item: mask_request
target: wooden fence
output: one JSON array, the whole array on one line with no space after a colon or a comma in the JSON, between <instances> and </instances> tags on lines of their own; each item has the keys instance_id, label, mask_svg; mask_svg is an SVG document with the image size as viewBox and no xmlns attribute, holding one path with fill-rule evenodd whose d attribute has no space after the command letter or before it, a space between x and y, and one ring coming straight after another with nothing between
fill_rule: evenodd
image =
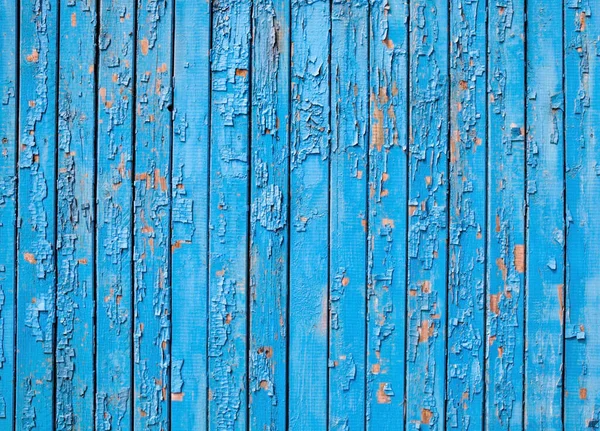
<instances>
[{"instance_id":1,"label":"wooden fence","mask_svg":"<svg viewBox=\"0 0 600 431\"><path fill-rule=\"evenodd\" d=\"M29 431L332 430L585 430L600 428L600 4L595 0L53 0L0 0L0 429Z\"/></svg>"}]
</instances>

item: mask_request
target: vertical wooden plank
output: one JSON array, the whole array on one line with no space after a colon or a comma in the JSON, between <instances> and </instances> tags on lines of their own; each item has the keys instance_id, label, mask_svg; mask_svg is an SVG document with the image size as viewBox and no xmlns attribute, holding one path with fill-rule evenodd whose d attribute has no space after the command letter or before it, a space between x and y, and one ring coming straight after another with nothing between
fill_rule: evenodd
<instances>
[{"instance_id":1,"label":"vertical wooden plank","mask_svg":"<svg viewBox=\"0 0 600 431\"><path fill-rule=\"evenodd\" d=\"M14 403L13 395L15 366L14 343L15 298L16 218L17 108L17 95L18 73L17 64L19 60L17 52L19 36L17 31L18 15L17 3L13 0L1 0L0 5L0 61L0 242L2 246L0 250L0 429L14 429L14 419L13 415Z\"/></svg>"},{"instance_id":2,"label":"vertical wooden plank","mask_svg":"<svg viewBox=\"0 0 600 431\"><path fill-rule=\"evenodd\" d=\"M447 204L448 121L448 3L444 0L420 0L411 3L410 60L410 141L408 251L408 280L407 411L407 429L437 430L444 427L445 378L446 362L445 347L446 325L447 237L448 208Z\"/></svg>"},{"instance_id":3,"label":"vertical wooden plank","mask_svg":"<svg viewBox=\"0 0 600 431\"><path fill-rule=\"evenodd\" d=\"M171 78L173 2L161 1L138 2L137 16L135 148L134 179L134 337L134 426L135 430L169 429L170 388L169 376L170 354L171 277L169 273L170 247L170 229L171 141L172 137L171 110Z\"/></svg>"},{"instance_id":4,"label":"vertical wooden plank","mask_svg":"<svg viewBox=\"0 0 600 431\"><path fill-rule=\"evenodd\" d=\"M95 127L95 112L96 4L94 0L60 2L60 27L61 43L59 67L58 114L57 237L57 267L58 281L57 290L56 391L56 430L93 430L94 376L94 239L95 219L94 215L95 153L94 143Z\"/></svg>"},{"instance_id":5,"label":"vertical wooden plank","mask_svg":"<svg viewBox=\"0 0 600 431\"><path fill-rule=\"evenodd\" d=\"M525 121L524 103L525 99L524 0L499 0L489 3L488 41L488 84L489 88L488 103L488 209L487 293L486 352L486 430L522 429L523 376L523 294L525 265L524 260L524 223L525 161L524 157Z\"/></svg>"},{"instance_id":6,"label":"vertical wooden plank","mask_svg":"<svg viewBox=\"0 0 600 431\"><path fill-rule=\"evenodd\" d=\"M135 49L134 33L136 12L134 0L101 0L99 22L98 92L97 125L97 220L96 335L97 339L96 368L96 430L103 431L115 430L126 431L131 430L132 408L132 339L133 317L131 312L133 295L132 282L132 202L133 122L134 102L133 97Z\"/></svg>"},{"instance_id":7,"label":"vertical wooden plank","mask_svg":"<svg viewBox=\"0 0 600 431\"><path fill-rule=\"evenodd\" d=\"M209 276L209 430L245 430L247 426L247 305L249 170L249 82L251 22L251 0L214 0L213 5L213 30L211 60L212 83L210 186L209 245L210 249Z\"/></svg>"},{"instance_id":8,"label":"vertical wooden plank","mask_svg":"<svg viewBox=\"0 0 600 431\"><path fill-rule=\"evenodd\" d=\"M565 358L564 425L567 430L594 429L600 422L600 320L597 311L600 304L598 289L600 281L600 265L598 265L600 229L598 199L600 195L600 146L597 140L600 122L600 90L595 83L600 79L600 60L598 46L600 35L600 9L597 3L584 0L570 0L565 2L566 140L567 167L566 172L567 220L568 224L567 237L567 306L565 336Z\"/></svg>"},{"instance_id":9,"label":"vertical wooden plank","mask_svg":"<svg viewBox=\"0 0 600 431\"><path fill-rule=\"evenodd\" d=\"M484 300L486 217L486 63L486 0L452 0L450 10L451 25L450 66L451 93L450 100L450 220L448 297L448 326L447 413L446 426L451 429L483 429L483 374Z\"/></svg>"},{"instance_id":10,"label":"vertical wooden plank","mask_svg":"<svg viewBox=\"0 0 600 431\"><path fill-rule=\"evenodd\" d=\"M526 280L525 383L525 427L540 429L562 429L562 397L564 270L565 225L564 210L564 186L563 51L562 0L529 0L527 4L527 150L526 154L527 170L526 190L527 194Z\"/></svg>"},{"instance_id":11,"label":"vertical wooden plank","mask_svg":"<svg viewBox=\"0 0 600 431\"><path fill-rule=\"evenodd\" d=\"M289 225L288 220L289 196L289 125L290 45L289 41L290 23L290 2L282 0L258 0L253 4L252 115L251 200L250 251L250 341L249 352L250 428L257 430L271 429L276 430L286 430L287 410L287 326Z\"/></svg>"},{"instance_id":12,"label":"vertical wooden plank","mask_svg":"<svg viewBox=\"0 0 600 431\"><path fill-rule=\"evenodd\" d=\"M329 325L330 329L329 346L329 430L364 429L365 421L366 284L367 206L367 157L368 93L369 79L368 68L359 66L369 62L368 24L369 10L368 1L334 0L332 8L331 41L331 75L330 100L332 112L331 126L330 225Z\"/></svg>"},{"instance_id":13,"label":"vertical wooden plank","mask_svg":"<svg viewBox=\"0 0 600 431\"><path fill-rule=\"evenodd\" d=\"M172 176L172 225L171 242L172 264L172 319L171 424L172 429L182 429L205 430L207 425L207 365L206 348L208 341L208 202L206 198L208 186L209 145L210 76L210 2L199 2L193 5L187 2L175 2L174 64L174 114Z\"/></svg>"},{"instance_id":14,"label":"vertical wooden plank","mask_svg":"<svg viewBox=\"0 0 600 431\"><path fill-rule=\"evenodd\" d=\"M370 118L368 226L368 295L367 412L367 430L401 430L404 426L405 360L406 270L408 179L407 137L408 125L408 0L377 0L371 3L370 24Z\"/></svg>"},{"instance_id":15,"label":"vertical wooden plank","mask_svg":"<svg viewBox=\"0 0 600 431\"><path fill-rule=\"evenodd\" d=\"M329 137L330 95L329 91L330 71L329 65L331 8L328 1L293 0L291 32L292 46L292 77L291 172L290 290L289 429L296 431L311 429L327 429L328 334L329 228Z\"/></svg>"},{"instance_id":16,"label":"vertical wooden plank","mask_svg":"<svg viewBox=\"0 0 600 431\"><path fill-rule=\"evenodd\" d=\"M56 193L55 183L56 171L57 113L57 72L58 8L57 3L50 0L23 0L21 4L20 35L21 66L20 71L19 110L20 135L18 205L18 291L17 334L16 425L18 430L42 429L53 430L54 372L53 360L54 348L56 285L55 261Z\"/></svg>"}]
</instances>

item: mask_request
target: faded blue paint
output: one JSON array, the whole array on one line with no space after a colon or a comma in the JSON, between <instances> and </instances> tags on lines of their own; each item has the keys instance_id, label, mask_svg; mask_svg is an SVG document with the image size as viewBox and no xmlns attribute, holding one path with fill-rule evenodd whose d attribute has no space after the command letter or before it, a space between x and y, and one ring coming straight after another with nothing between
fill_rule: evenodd
<instances>
[{"instance_id":1,"label":"faded blue paint","mask_svg":"<svg viewBox=\"0 0 600 431\"><path fill-rule=\"evenodd\" d=\"M289 376L298 375L306 378L289 380L289 430L327 429L328 377L328 317L329 255L328 250L329 204L330 70L329 66L331 5L326 1L292 0L291 39L292 43L291 88L292 105L291 136L291 151L290 268L290 305L289 328L290 345Z\"/></svg>"},{"instance_id":2,"label":"faded blue paint","mask_svg":"<svg viewBox=\"0 0 600 431\"><path fill-rule=\"evenodd\" d=\"M17 317L17 351L15 427L19 430L52 430L54 422L54 399L55 371L54 367L56 308L56 269L55 264L56 201L57 106L58 12L56 2L49 0L23 0L21 4L20 33L19 139L18 174Z\"/></svg>"},{"instance_id":3,"label":"faded blue paint","mask_svg":"<svg viewBox=\"0 0 600 431\"><path fill-rule=\"evenodd\" d=\"M524 329L524 313L523 309L525 258L525 168L525 63L524 0L500 0L489 8L488 35L488 148L488 209L486 327L486 404L485 408L486 430L505 430L522 428Z\"/></svg>"},{"instance_id":4,"label":"faded blue paint","mask_svg":"<svg viewBox=\"0 0 600 431\"><path fill-rule=\"evenodd\" d=\"M289 233L289 176L290 136L289 132L290 110L289 90L290 82L290 45L289 40L290 18L290 2L283 0L259 0L254 2L253 16L252 83L252 107L250 199L250 253L249 257L250 291L249 400L250 428L254 430L286 430L287 410L287 374Z\"/></svg>"},{"instance_id":5,"label":"faded blue paint","mask_svg":"<svg viewBox=\"0 0 600 431\"><path fill-rule=\"evenodd\" d=\"M448 206L448 104L448 13L447 2L440 0L427 0L410 3L410 101L408 227L408 292L406 327L407 339L406 430L433 430L444 429L445 384L446 364L445 343L446 329Z\"/></svg>"},{"instance_id":6,"label":"faded blue paint","mask_svg":"<svg viewBox=\"0 0 600 431\"><path fill-rule=\"evenodd\" d=\"M565 263L564 166L564 102L563 79L563 31L556 31L562 27L562 0L527 0L527 87L526 192L527 212L525 264L526 268L525 339L525 404L524 427L535 430L562 429L562 388Z\"/></svg>"},{"instance_id":7,"label":"faded blue paint","mask_svg":"<svg viewBox=\"0 0 600 431\"><path fill-rule=\"evenodd\" d=\"M138 1L137 16L136 65L135 81L136 91L135 109L134 174L134 247L133 252L134 274L134 332L133 336L134 380L134 429L144 431L168 429L170 414L171 320L171 278L170 274L171 238L171 174L172 130L171 107L172 89L171 84L173 3L165 0L152 0L148 2Z\"/></svg>"},{"instance_id":8,"label":"faded blue paint","mask_svg":"<svg viewBox=\"0 0 600 431\"><path fill-rule=\"evenodd\" d=\"M368 216L368 251L367 284L368 288L367 343L367 360L366 429L371 430L396 430L404 428L405 384L405 349L406 277L407 217L408 123L408 2L403 0L377 0L372 3L370 11L370 114L368 168L369 181Z\"/></svg>"},{"instance_id":9,"label":"faded blue paint","mask_svg":"<svg viewBox=\"0 0 600 431\"><path fill-rule=\"evenodd\" d=\"M218 431L231 430L243 430L247 428L248 359L247 340L248 267L247 256L248 252L249 168L249 104L250 74L251 2L247 0L218 0L213 3L212 17L211 82L212 99L211 104L211 145L209 206L209 343L208 347L209 367L209 429Z\"/></svg>"},{"instance_id":10,"label":"faded blue paint","mask_svg":"<svg viewBox=\"0 0 600 431\"><path fill-rule=\"evenodd\" d=\"M15 283L16 255L17 249L16 238L16 208L17 142L18 138L17 123L17 89L18 78L17 73L19 35L17 31L18 11L14 0L2 0L0 6L1 13L0 18L0 242L2 246L0 250L0 428L14 429L13 410L14 406L15 364L14 345L16 287Z\"/></svg>"},{"instance_id":11,"label":"faded blue paint","mask_svg":"<svg viewBox=\"0 0 600 431\"><path fill-rule=\"evenodd\" d=\"M486 3L482 0L452 0L450 15L450 93L450 197L449 214L450 220L448 292L448 331L447 410L446 425L448 429L475 430L483 428L484 345L485 329L484 317L485 295L484 287L485 269L486 207L486 120Z\"/></svg>"},{"instance_id":12,"label":"faded blue paint","mask_svg":"<svg viewBox=\"0 0 600 431\"><path fill-rule=\"evenodd\" d=\"M566 245L567 265L565 330L564 385L564 429L581 430L597 428L600 422L600 316L597 311L600 304L598 289L600 282L600 266L597 259L600 254L600 220L598 216L598 197L600 193L600 148L598 141L600 122L600 90L596 83L600 77L600 61L598 41L600 37L600 9L597 2L585 0L567 0L565 4L565 39L564 44L566 83L565 89L566 139L566 216L567 232Z\"/></svg>"},{"instance_id":13,"label":"faded blue paint","mask_svg":"<svg viewBox=\"0 0 600 431\"><path fill-rule=\"evenodd\" d=\"M0 0L0 417L0 429L132 431L201 430L292 430L593 429L600 426L597 260L600 228L594 217L600 172L596 143L598 112L594 85L600 33L591 0L492 0L216 0L208 2L165 0Z\"/></svg>"},{"instance_id":14,"label":"faded blue paint","mask_svg":"<svg viewBox=\"0 0 600 431\"><path fill-rule=\"evenodd\" d=\"M133 319L132 308L133 281L132 277L133 223L132 216L133 202L133 124L134 102L133 98L135 51L134 31L136 12L134 0L101 0L99 11L98 53L97 76L97 147L96 216L97 224L96 249L96 370L104 370L96 373L95 414L95 425L97 431L130 431L133 399L132 340Z\"/></svg>"},{"instance_id":15,"label":"faded blue paint","mask_svg":"<svg viewBox=\"0 0 600 431\"><path fill-rule=\"evenodd\" d=\"M171 392L171 425L173 429L205 430L207 426L207 381L208 363L206 346L208 341L208 201L205 197L208 187L209 145L210 85L210 2L200 2L191 11L186 2L175 2L174 38L173 141L171 198L172 212L171 252L172 258L172 347Z\"/></svg>"},{"instance_id":16,"label":"faded blue paint","mask_svg":"<svg viewBox=\"0 0 600 431\"><path fill-rule=\"evenodd\" d=\"M65 43L61 44L59 70L58 121L57 234L57 291L56 390L56 431L85 430L94 430L93 406L94 402L94 275L95 252L94 245L95 216L94 212L95 156L95 99L96 81L95 69L96 47L96 4L94 0L82 0L75 2L60 2L60 34Z\"/></svg>"},{"instance_id":17,"label":"faded blue paint","mask_svg":"<svg viewBox=\"0 0 600 431\"><path fill-rule=\"evenodd\" d=\"M331 80L330 87L331 121L330 217L329 330L329 430L364 429L365 419L366 318L367 222L367 199L368 175L367 168L369 109L369 68L359 64L368 65L369 53L368 14L368 2L364 0L334 0L332 8L331 44L341 49L331 49Z\"/></svg>"}]
</instances>

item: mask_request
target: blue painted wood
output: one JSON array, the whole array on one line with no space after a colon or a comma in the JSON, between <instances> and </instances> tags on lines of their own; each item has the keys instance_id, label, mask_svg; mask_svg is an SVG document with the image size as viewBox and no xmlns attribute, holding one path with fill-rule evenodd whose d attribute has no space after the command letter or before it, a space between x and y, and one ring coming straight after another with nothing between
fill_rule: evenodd
<instances>
[{"instance_id":1,"label":"blue painted wood","mask_svg":"<svg viewBox=\"0 0 600 431\"><path fill-rule=\"evenodd\" d=\"M407 398L406 429L436 430L445 427L445 388L446 362L445 347L446 325L446 302L448 215L448 74L448 3L440 0L427 0L410 3L410 126L409 145L408 258L407 351Z\"/></svg>"},{"instance_id":2,"label":"blue painted wood","mask_svg":"<svg viewBox=\"0 0 600 431\"><path fill-rule=\"evenodd\" d=\"M250 73L251 2L246 0L224 0L213 3L212 16L211 85L212 96L211 107L211 145L209 205L209 350L209 430L243 430L247 428L248 324L248 267L249 165L249 105Z\"/></svg>"},{"instance_id":3,"label":"blue painted wood","mask_svg":"<svg viewBox=\"0 0 600 431\"><path fill-rule=\"evenodd\" d=\"M526 242L525 365L525 409L524 426L530 429L562 429L562 417L563 320L564 316L565 253L564 176L564 140L563 45L562 20L562 0L547 1L529 0L527 4L527 110L526 175L527 211Z\"/></svg>"},{"instance_id":4,"label":"blue painted wood","mask_svg":"<svg viewBox=\"0 0 600 431\"><path fill-rule=\"evenodd\" d=\"M589 0L414 0L333 1L225 0L198 3L170 0L0 0L0 243L0 428L24 430L311 429L590 429L600 425L596 301L596 243L600 232L594 220L597 175L595 76L599 30Z\"/></svg>"},{"instance_id":5,"label":"blue painted wood","mask_svg":"<svg viewBox=\"0 0 600 431\"><path fill-rule=\"evenodd\" d=\"M367 170L369 101L369 67L359 67L356 60L369 60L368 1L334 0L332 8L331 23L331 76L330 97L331 109L330 228L329 319L329 429L364 429L365 422L366 310L367 227Z\"/></svg>"},{"instance_id":6,"label":"blue painted wood","mask_svg":"<svg viewBox=\"0 0 600 431\"><path fill-rule=\"evenodd\" d=\"M448 327L447 411L446 426L450 429L483 429L484 341L485 268L486 216L486 148L486 69L486 3L481 0L452 0L450 10L450 87L450 171L449 175L450 203L449 209L450 217L448 300Z\"/></svg>"},{"instance_id":7,"label":"blue painted wood","mask_svg":"<svg viewBox=\"0 0 600 431\"><path fill-rule=\"evenodd\" d=\"M134 270L134 342L133 346L134 366L134 430L165 430L169 427L170 409L170 391L169 370L171 366L171 276L170 272L171 208L170 202L172 133L171 106L172 43L173 3L165 1L151 1L146 4L138 1L137 20L135 101L134 184L134 248L133 252Z\"/></svg>"},{"instance_id":8,"label":"blue painted wood","mask_svg":"<svg viewBox=\"0 0 600 431\"><path fill-rule=\"evenodd\" d=\"M133 90L134 84L135 43L134 34L136 13L134 0L101 0L99 7L99 29L97 74L98 78L97 115L97 146L96 215L97 223L96 246L96 363L95 422L96 430L103 431L115 430L124 431L132 430L133 375L132 344L133 317L132 310L132 259L133 241L132 228L133 194L132 190L134 107Z\"/></svg>"},{"instance_id":9,"label":"blue painted wood","mask_svg":"<svg viewBox=\"0 0 600 431\"><path fill-rule=\"evenodd\" d=\"M249 395L250 430L286 429L287 415L288 300L289 232L288 214L289 208L289 142L290 100L289 96L290 80L290 1L259 0L253 3L252 95L251 189L250 250L249 266L250 296Z\"/></svg>"},{"instance_id":10,"label":"blue painted wood","mask_svg":"<svg viewBox=\"0 0 600 431\"><path fill-rule=\"evenodd\" d=\"M17 141L18 137L17 124L18 109L17 104L18 66L19 58L17 53L19 40L18 27L18 9L15 1L3 0L0 4L0 61L0 241L3 245L0 249L0 428L14 429L14 419L15 351L14 336L16 332L15 321L15 312L16 286L15 282L16 240L16 204L16 181Z\"/></svg>"},{"instance_id":11,"label":"blue painted wood","mask_svg":"<svg viewBox=\"0 0 600 431\"><path fill-rule=\"evenodd\" d=\"M55 366L54 368L56 303L55 241L56 233L56 196L57 110L58 8L56 2L49 0L22 0L20 15L20 56L18 190L17 325L17 352L15 425L17 430L43 429L52 431L54 422Z\"/></svg>"},{"instance_id":12,"label":"blue painted wood","mask_svg":"<svg viewBox=\"0 0 600 431\"><path fill-rule=\"evenodd\" d=\"M597 42L600 36L600 9L597 3L586 1L565 1L565 38L564 43L565 67L566 163L567 243L566 247L567 265L564 376L564 428L575 430L593 429L600 422L600 381L597 377L600 371L600 321L596 310L600 300L597 289L600 275L600 268L598 264L600 229L598 218L598 197L600 193L600 181L598 166L600 158L600 147L597 142L600 120L600 94L596 85L600 71L600 60Z\"/></svg>"},{"instance_id":13,"label":"blue painted wood","mask_svg":"<svg viewBox=\"0 0 600 431\"><path fill-rule=\"evenodd\" d=\"M94 242L95 218L94 212L95 156L95 132L96 116L95 105L96 81L95 77L96 41L96 4L94 0L85 0L77 2L62 2L59 10L61 39L59 69L58 111L57 242L57 334L55 358L56 364L56 396L55 424L56 430L94 430L94 342L94 265L95 261Z\"/></svg>"},{"instance_id":14,"label":"blue painted wood","mask_svg":"<svg viewBox=\"0 0 600 431\"><path fill-rule=\"evenodd\" d=\"M369 184L368 207L368 261L367 272L368 294L367 337L367 360L366 429L371 430L400 430L404 428L405 384L405 340L407 239L408 169L407 147L408 115L408 2L401 0L379 0L372 3L370 11L370 115L368 165Z\"/></svg>"},{"instance_id":15,"label":"blue painted wood","mask_svg":"<svg viewBox=\"0 0 600 431\"><path fill-rule=\"evenodd\" d=\"M520 0L499 1L489 7L488 34L488 183L488 237L487 241L486 352L485 425L488 430L522 429L524 330L524 310L523 305L525 261L525 168L525 63L524 2Z\"/></svg>"},{"instance_id":16,"label":"blue painted wood","mask_svg":"<svg viewBox=\"0 0 600 431\"><path fill-rule=\"evenodd\" d=\"M173 99L174 110L172 171L172 231L171 235L172 273L172 318L171 423L173 429L205 430L207 426L207 381L208 363L206 353L208 338L208 201L205 197L208 189L210 89L209 53L210 47L210 2L201 2L192 9L187 2L175 2L174 41L174 80Z\"/></svg>"},{"instance_id":17,"label":"blue painted wood","mask_svg":"<svg viewBox=\"0 0 600 431\"><path fill-rule=\"evenodd\" d=\"M289 377L289 429L295 431L310 429L327 429L328 419L328 408L329 260L329 241L330 99L330 28L331 10L329 2L322 0L313 1L292 0L291 40L292 44L291 73L292 120L291 125L291 165L290 254Z\"/></svg>"}]
</instances>

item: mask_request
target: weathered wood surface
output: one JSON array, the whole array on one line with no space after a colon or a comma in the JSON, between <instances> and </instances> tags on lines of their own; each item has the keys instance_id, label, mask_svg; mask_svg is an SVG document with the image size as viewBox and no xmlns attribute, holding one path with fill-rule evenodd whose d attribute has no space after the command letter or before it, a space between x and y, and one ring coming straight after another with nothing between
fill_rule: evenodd
<instances>
[{"instance_id":1,"label":"weathered wood surface","mask_svg":"<svg viewBox=\"0 0 600 431\"><path fill-rule=\"evenodd\" d=\"M304 430L586 430L600 427L600 299L599 149L600 97L595 85L600 61L600 6L592 0L156 0L0 0L0 429L32 431Z\"/></svg>"}]
</instances>

